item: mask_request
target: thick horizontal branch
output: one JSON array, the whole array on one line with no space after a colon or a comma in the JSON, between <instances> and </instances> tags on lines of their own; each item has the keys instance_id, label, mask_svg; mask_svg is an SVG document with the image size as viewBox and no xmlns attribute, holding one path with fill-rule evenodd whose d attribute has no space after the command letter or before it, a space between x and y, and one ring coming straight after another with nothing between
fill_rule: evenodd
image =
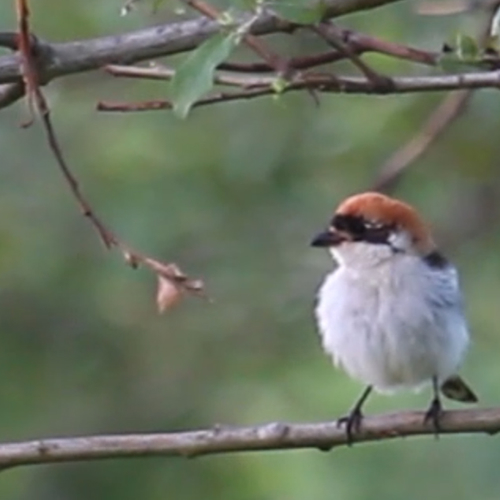
<instances>
[{"instance_id":1,"label":"thick horizontal branch","mask_svg":"<svg viewBox=\"0 0 500 500\"><path fill-rule=\"evenodd\" d=\"M48 43L40 42L39 51L39 70L41 82L45 83L56 77L96 69L111 63L132 63L191 50L197 46L220 29L220 23L202 16L193 20L165 24L124 34L64 43ZM386 4L398 2L403 0L323 0L325 20L358 11L378 7ZM254 35L263 35L272 33L289 31L294 28L293 24L281 19L269 11L265 11L253 23L250 31ZM21 77L20 61L17 55L8 55L0 58L0 84L18 81ZM251 13L236 16L235 22L243 23L253 17Z\"/></svg>"},{"instance_id":2,"label":"thick horizontal branch","mask_svg":"<svg viewBox=\"0 0 500 500\"><path fill-rule=\"evenodd\" d=\"M334 422L327 423L301 424L273 423L250 427L227 427L219 426L209 430L156 434L112 435L38 440L0 445L0 467L5 468L23 465L116 458L147 456L172 456L191 457L228 452L241 452L263 450L277 450L307 448L315 448L324 451L347 444L345 432ZM360 433L356 435L356 443L422 435L433 436L434 430L432 426L424 425L424 414L420 412L406 412L364 418ZM441 421L443 434L472 433L482 433L493 434L500 432L500 408L489 409L450 411L444 413Z\"/></svg>"}]
</instances>

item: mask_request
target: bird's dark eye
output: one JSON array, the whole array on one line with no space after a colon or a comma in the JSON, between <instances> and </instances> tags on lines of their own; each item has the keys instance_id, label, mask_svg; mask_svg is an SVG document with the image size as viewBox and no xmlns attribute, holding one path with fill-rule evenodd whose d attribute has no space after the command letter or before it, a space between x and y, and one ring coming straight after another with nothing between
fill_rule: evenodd
<instances>
[{"instance_id":1,"label":"bird's dark eye","mask_svg":"<svg viewBox=\"0 0 500 500\"><path fill-rule=\"evenodd\" d=\"M354 236L355 235L360 236L365 232L366 228L365 223L362 217L357 216L345 215L339 215L335 215L332 221L332 226L336 229L340 231L346 232Z\"/></svg>"}]
</instances>

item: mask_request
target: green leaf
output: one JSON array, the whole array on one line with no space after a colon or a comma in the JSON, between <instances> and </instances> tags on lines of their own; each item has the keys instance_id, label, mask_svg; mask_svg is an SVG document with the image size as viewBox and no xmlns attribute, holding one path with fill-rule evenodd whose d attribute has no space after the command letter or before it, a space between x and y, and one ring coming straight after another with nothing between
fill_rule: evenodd
<instances>
[{"instance_id":1,"label":"green leaf","mask_svg":"<svg viewBox=\"0 0 500 500\"><path fill-rule=\"evenodd\" d=\"M216 67L228 57L241 38L240 34L233 32L230 33L218 33L207 40L191 53L187 57L183 64L178 68L171 83L171 96L173 103L173 110L180 118L186 118L194 102L196 101L213 87L213 80Z\"/></svg>"},{"instance_id":2,"label":"green leaf","mask_svg":"<svg viewBox=\"0 0 500 500\"><path fill-rule=\"evenodd\" d=\"M281 17L292 22L305 25L317 23L323 18L324 12L324 2L321 0L316 1L312 5L309 1L308 5L304 0L276 0L276 2L270 2L271 8Z\"/></svg>"},{"instance_id":3,"label":"green leaf","mask_svg":"<svg viewBox=\"0 0 500 500\"><path fill-rule=\"evenodd\" d=\"M449 73L464 73L481 70L490 70L485 50L481 50L475 39L468 35L461 34L457 34L455 38L455 45L447 43L443 46L443 51L439 59L439 66L445 71ZM490 47L490 52L496 53Z\"/></svg>"},{"instance_id":4,"label":"green leaf","mask_svg":"<svg viewBox=\"0 0 500 500\"><path fill-rule=\"evenodd\" d=\"M456 38L456 46L457 54L459 58L465 61L477 61L479 54L479 48L476 41L471 36L463 34L458 34Z\"/></svg>"}]
</instances>

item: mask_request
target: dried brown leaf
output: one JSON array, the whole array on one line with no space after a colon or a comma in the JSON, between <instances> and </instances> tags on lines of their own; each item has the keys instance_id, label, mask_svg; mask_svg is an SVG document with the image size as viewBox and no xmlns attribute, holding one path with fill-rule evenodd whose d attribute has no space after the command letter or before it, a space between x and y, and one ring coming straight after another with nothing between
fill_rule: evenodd
<instances>
[{"instance_id":1,"label":"dried brown leaf","mask_svg":"<svg viewBox=\"0 0 500 500\"><path fill-rule=\"evenodd\" d=\"M160 314L171 308L179 302L182 297L182 291L176 283L169 279L161 275L158 275L158 285L156 299L158 310Z\"/></svg>"}]
</instances>

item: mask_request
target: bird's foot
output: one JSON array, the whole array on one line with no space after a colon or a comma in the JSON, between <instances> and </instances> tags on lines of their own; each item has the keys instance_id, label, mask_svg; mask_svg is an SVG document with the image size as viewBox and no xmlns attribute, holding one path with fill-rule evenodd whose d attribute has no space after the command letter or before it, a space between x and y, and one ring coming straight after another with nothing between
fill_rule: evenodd
<instances>
[{"instance_id":1,"label":"bird's foot","mask_svg":"<svg viewBox=\"0 0 500 500\"><path fill-rule=\"evenodd\" d=\"M345 426L347 441L348 446L352 446L354 439L354 435L360 431L363 415L359 407L355 407L347 416L339 418L337 422L337 427Z\"/></svg>"},{"instance_id":2,"label":"bird's foot","mask_svg":"<svg viewBox=\"0 0 500 500\"><path fill-rule=\"evenodd\" d=\"M439 397L434 397L429 408L425 414L424 419L424 425L431 423L434 429L434 435L437 440L441 431L441 422L440 422L443 412L442 406Z\"/></svg>"}]
</instances>

